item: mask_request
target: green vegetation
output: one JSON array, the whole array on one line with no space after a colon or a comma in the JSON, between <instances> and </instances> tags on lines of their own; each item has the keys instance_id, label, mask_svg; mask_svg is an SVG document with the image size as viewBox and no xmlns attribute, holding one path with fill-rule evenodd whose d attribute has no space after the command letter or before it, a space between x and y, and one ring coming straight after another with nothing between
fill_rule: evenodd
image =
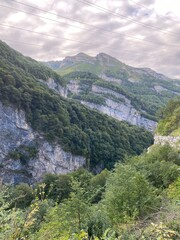
<instances>
[{"instance_id":1,"label":"green vegetation","mask_svg":"<svg viewBox=\"0 0 180 240\"><path fill-rule=\"evenodd\" d=\"M75 154L82 154L90 164L90 168L107 166L101 173L94 175L83 168L71 173L58 175L46 174L41 182L32 187L25 184L14 186L6 186L0 183L0 239L5 240L60 240L132 240L136 239L143 240L171 239L178 240L180 235L179 177L179 171L180 161L179 152L168 145L156 146L139 156L128 156L142 153L144 149L152 143L152 135L143 129L129 125L123 122L119 122L86 108L79 104L61 97L37 81L41 73L34 73L34 68L30 70L24 68L19 62L26 61L17 52L13 51L4 44L0 42L0 52L1 56L0 65L0 101L4 104L16 107L25 111L28 123L37 131L50 141L60 143L64 149ZM166 124L170 122L170 133L177 130L179 126L178 120L179 98L169 102L169 110L163 111L163 119ZM22 146L9 153L9 157L25 161L36 156L38 150L33 146ZM48 79L52 73L50 69L45 74L44 80ZM172 127L171 118L168 111L170 111L176 128ZM89 75L89 82L96 76Z\"/></svg>"},{"instance_id":2,"label":"green vegetation","mask_svg":"<svg viewBox=\"0 0 180 240\"><path fill-rule=\"evenodd\" d=\"M53 71L49 68L30 58L24 56L18 52L14 50L9 48L9 46L4 43L1 40L0 43L0 52L1 56L0 65L2 67L6 64L12 67L11 69L13 72L13 66L11 65L14 65L19 68L28 73L28 75L34 79L37 78L37 79L48 80L48 78L52 78L56 81L62 85L63 85L64 81L63 80L57 73ZM3 58L4 60L5 58L6 62L5 64Z\"/></svg>"},{"instance_id":3,"label":"green vegetation","mask_svg":"<svg viewBox=\"0 0 180 240\"><path fill-rule=\"evenodd\" d=\"M79 95L75 94L71 97L74 99L80 100L88 102L97 104L102 105L106 105L105 97L104 99L103 96L94 94L93 93L89 93L87 94L81 94Z\"/></svg>"},{"instance_id":4,"label":"green vegetation","mask_svg":"<svg viewBox=\"0 0 180 240\"><path fill-rule=\"evenodd\" d=\"M65 75L64 78L67 82L68 81L71 79L82 80L80 81L85 80L87 81L84 83L88 83L89 80L91 84L92 83L98 79L100 79L97 75L90 72L78 71L74 72L72 72L68 74Z\"/></svg>"},{"instance_id":5,"label":"green vegetation","mask_svg":"<svg viewBox=\"0 0 180 240\"><path fill-rule=\"evenodd\" d=\"M162 111L161 119L158 125L157 132L162 135L166 135L179 136L180 134L180 97L176 97L176 98L171 100L168 104L166 108Z\"/></svg>"},{"instance_id":6,"label":"green vegetation","mask_svg":"<svg viewBox=\"0 0 180 240\"><path fill-rule=\"evenodd\" d=\"M81 62L74 65L75 66L66 67L62 68L59 72L59 69L57 69L57 73L58 73L63 76L67 74L69 74L76 71L89 72L99 75L97 74L100 74L102 70L102 67L98 64L90 64Z\"/></svg>"},{"instance_id":7,"label":"green vegetation","mask_svg":"<svg viewBox=\"0 0 180 240\"><path fill-rule=\"evenodd\" d=\"M131 165L127 165L117 164L115 170L110 176L107 181L107 183L104 201L107 208L108 214L112 222L116 224L128 222L140 216L144 216L150 212L152 207L157 207L158 203L158 199L157 194L155 190L142 174L134 169Z\"/></svg>"},{"instance_id":8,"label":"green vegetation","mask_svg":"<svg viewBox=\"0 0 180 240\"><path fill-rule=\"evenodd\" d=\"M26 164L26 163L29 159L34 158L37 156L38 151L36 147L32 146L20 145L19 147L14 150L10 151L8 155L9 158L16 160L20 159L20 160L22 164Z\"/></svg>"},{"instance_id":9,"label":"green vegetation","mask_svg":"<svg viewBox=\"0 0 180 240\"><path fill-rule=\"evenodd\" d=\"M90 76L92 80L91 84L101 84L99 85L118 92L121 93L131 100L132 105L138 110L146 117L149 119L157 121L158 119L158 113L161 108L165 106L168 101L180 93L180 86L178 82L170 79L149 69L137 68L130 67L114 58L105 54L100 54L94 58L83 54L83 57L79 57L79 55L72 57L72 61L70 65L66 60L63 65L56 70L67 79L69 78L78 80L80 83L80 87L83 84L90 84ZM104 76L117 80L114 82L107 79L103 80L96 76L96 82L94 74L100 76ZM80 81L85 78L87 79L87 83ZM78 95L84 94L83 90ZM53 67L52 62L48 65ZM91 92L91 89L87 90ZM93 74L93 76L89 74Z\"/></svg>"},{"instance_id":10,"label":"green vegetation","mask_svg":"<svg viewBox=\"0 0 180 240\"><path fill-rule=\"evenodd\" d=\"M39 183L33 188L25 184L21 184L14 187L0 185L0 239L5 240L25 239L32 240L70 240L68 239L77 240L119 240L150 239L154 240L161 239L168 239L175 240L179 239L180 224L179 187L179 175L166 168L161 168L158 172L154 173L155 168L159 162L173 163L174 169L178 169L180 164L178 152L166 144L165 146L155 146L149 153L145 153L140 156L127 159L126 163L117 163L113 171L103 170L100 174L94 175L83 169L65 175L61 174L59 175L47 174L41 183ZM166 185L161 179L166 179Z\"/></svg>"},{"instance_id":11,"label":"green vegetation","mask_svg":"<svg viewBox=\"0 0 180 240\"><path fill-rule=\"evenodd\" d=\"M90 165L91 170L96 166L103 166L108 168L112 168L115 162L119 160L123 161L126 155L139 154L152 143L152 134L138 127L131 126L124 122L119 122L97 112L89 109L71 100L67 100L55 93L47 87L37 81L37 73L33 74L41 65L37 64L37 69L35 62L31 60L35 66L30 73L28 59L27 64L26 69L19 64L19 62L24 62L26 58L23 56L21 60L21 55L9 48L6 44L0 43L0 52L1 56L0 65L0 100L3 104L12 105L25 111L27 121L33 129L42 134L49 141L57 142L63 146L64 150L72 152L73 154L85 156ZM51 76L48 71L43 73L46 79ZM20 153L15 150L15 153Z\"/></svg>"},{"instance_id":12,"label":"green vegetation","mask_svg":"<svg viewBox=\"0 0 180 240\"><path fill-rule=\"evenodd\" d=\"M163 80L155 78L150 75L140 75L136 76L138 80L134 82L128 81L128 77L133 77L130 75L132 74L128 75L126 70L120 71L116 71L114 72L109 70L105 72L108 77L116 78L117 80L119 79L121 80L115 82L102 79L93 73L81 71L72 72L63 76L67 84L72 80L76 81L79 86L79 91L76 95L72 94L69 94L68 97L80 100L84 100L90 102L98 104L105 104L105 98L109 98L117 102L122 102L123 99L115 97L113 94L102 93L95 93L91 90L93 86L99 86L104 88L107 90L111 90L121 94L130 100L132 105L141 113L141 115L151 120L158 121L158 114L161 108L165 106L167 102L177 94L180 90L174 83L167 80ZM158 92L155 90L156 85L165 89Z\"/></svg>"}]
</instances>

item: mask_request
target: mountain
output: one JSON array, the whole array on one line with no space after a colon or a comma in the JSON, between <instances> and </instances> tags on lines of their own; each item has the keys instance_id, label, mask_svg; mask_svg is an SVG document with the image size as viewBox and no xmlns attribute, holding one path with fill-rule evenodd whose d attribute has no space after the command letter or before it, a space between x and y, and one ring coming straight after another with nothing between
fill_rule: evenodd
<instances>
[{"instance_id":1,"label":"mountain","mask_svg":"<svg viewBox=\"0 0 180 240\"><path fill-rule=\"evenodd\" d=\"M62 61L55 61L45 62L43 63L47 65L50 67L55 70L57 70L63 75L76 71L84 71L91 72L97 75L103 74L106 70L110 70L111 69L115 71L119 69L119 67L124 68L125 70L126 66L128 69L128 66L122 63L116 59L104 53L99 54L95 57L87 56L89 55L82 53L80 53L74 56L68 56Z\"/></svg>"},{"instance_id":2,"label":"mountain","mask_svg":"<svg viewBox=\"0 0 180 240\"><path fill-rule=\"evenodd\" d=\"M30 58L25 57L1 41L0 42L0 147L0 177L3 182L14 184L21 182L33 183L40 180L45 173L66 173L74 170L82 166L96 172L105 167L112 168L115 162L124 160L127 155L132 155L139 154L153 142L152 134L144 129L121 122L86 107L74 100L62 97L61 95L65 94L67 82L55 72L47 67Z\"/></svg>"},{"instance_id":3,"label":"mountain","mask_svg":"<svg viewBox=\"0 0 180 240\"><path fill-rule=\"evenodd\" d=\"M67 57L62 61L48 62L44 63L55 70L62 75L66 81L65 96L79 101L90 108L95 109L119 120L124 120L134 125L142 126L149 130L153 131L155 129L158 119L158 111L172 98L180 94L180 81L171 79L148 68L136 68L129 66L106 54L102 53L98 54L96 57L91 57L83 53L80 53L75 56ZM53 84L48 85L53 89Z\"/></svg>"}]
</instances>

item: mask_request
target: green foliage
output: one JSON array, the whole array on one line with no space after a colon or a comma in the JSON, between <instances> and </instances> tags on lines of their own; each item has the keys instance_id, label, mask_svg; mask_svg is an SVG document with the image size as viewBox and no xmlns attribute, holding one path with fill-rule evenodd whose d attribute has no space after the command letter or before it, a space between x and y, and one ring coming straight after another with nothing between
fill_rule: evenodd
<instances>
[{"instance_id":1,"label":"green foliage","mask_svg":"<svg viewBox=\"0 0 180 240\"><path fill-rule=\"evenodd\" d=\"M99 204L91 207L90 212L87 223L87 229L88 235L90 239L96 237L98 237L100 240L104 234L105 237L106 228L107 229L109 229L111 226L110 220L106 213L105 207L101 204Z\"/></svg>"},{"instance_id":2,"label":"green foliage","mask_svg":"<svg viewBox=\"0 0 180 240\"><path fill-rule=\"evenodd\" d=\"M30 158L34 158L36 157L38 152L37 148L32 146L20 145L19 147L14 150L10 151L8 155L9 158L16 160L20 159L20 160L22 164L26 164L28 160L32 159Z\"/></svg>"},{"instance_id":3,"label":"green foliage","mask_svg":"<svg viewBox=\"0 0 180 240\"><path fill-rule=\"evenodd\" d=\"M180 97L176 97L176 98L170 101L169 102L165 109L162 112L162 118L158 125L157 130L158 133L162 135L174 135L174 132L177 137L180 131Z\"/></svg>"},{"instance_id":4,"label":"green foliage","mask_svg":"<svg viewBox=\"0 0 180 240\"><path fill-rule=\"evenodd\" d=\"M104 201L107 208L108 215L114 223L127 222L133 220L139 216L142 216L152 211L152 207L154 210L159 203L157 194L155 190L141 173L137 171L132 167L127 165L117 164L114 171L108 179L106 188Z\"/></svg>"},{"instance_id":5,"label":"green foliage","mask_svg":"<svg viewBox=\"0 0 180 240\"><path fill-rule=\"evenodd\" d=\"M87 218L89 210L89 204L87 199L86 198L86 194L85 189L83 189L78 181L73 180L72 183L72 191L70 194L69 198L62 203L58 206L58 205L52 208L46 216L46 221L42 224L41 228L37 234L36 239L70 239L74 234L75 233L80 233L82 229L86 226Z\"/></svg>"},{"instance_id":6,"label":"green foliage","mask_svg":"<svg viewBox=\"0 0 180 240\"><path fill-rule=\"evenodd\" d=\"M93 198L92 199L93 203L97 203L98 202L102 199L105 189L105 185L110 173L107 169L102 170L99 174L98 174L93 177L90 182L90 185L95 189L95 193Z\"/></svg>"},{"instance_id":7,"label":"green foliage","mask_svg":"<svg viewBox=\"0 0 180 240\"><path fill-rule=\"evenodd\" d=\"M100 168L104 166L111 168L116 161L128 159L124 164L118 163L113 171L104 170L95 176L85 169L80 169L72 173L59 175L47 174L41 183L34 189L24 183L13 187L0 186L0 239L5 240L35 239L40 240L75 240L86 239L103 240L166 239L179 239L179 221L179 168L180 162L179 153L168 145L151 148L149 153L145 153L140 156L129 159L127 155L142 153L144 148L151 144L152 140L151 134L137 127L131 126L123 122L118 122L88 109L78 104L60 97L37 81L37 78L43 78L39 72L41 68L39 64L31 69L35 62L22 56L16 52L11 50L4 44L0 43L0 51L2 56L0 60L0 99L4 104L13 105L25 111L27 120L35 130L44 135L48 140L60 143L65 150L84 155L87 159L87 166L94 167ZM35 157L37 153L36 148L23 145L9 153L9 157L23 161ZM89 86L97 80L95 75L83 73L72 75L79 81L87 79ZM43 72L44 80L56 76L48 69ZM177 105L173 103L171 107L171 116L176 112ZM133 94L134 104L138 101ZM163 116L167 116L166 111ZM123 87L120 91L124 91Z\"/></svg>"},{"instance_id":8,"label":"green foliage","mask_svg":"<svg viewBox=\"0 0 180 240\"><path fill-rule=\"evenodd\" d=\"M97 186L104 187L106 183L106 181L109 176L110 172L106 169L103 170L98 174L93 177L91 181L91 184L95 186Z\"/></svg>"},{"instance_id":9,"label":"green foliage","mask_svg":"<svg viewBox=\"0 0 180 240\"><path fill-rule=\"evenodd\" d=\"M48 141L60 143L65 151L69 151L76 155L82 155L86 157L90 164L90 168L92 169L97 165L101 165L108 168L112 168L114 164L117 160L123 160L125 155L138 154L142 152L147 147L152 143L152 134L144 130L137 127L131 126L123 122L119 122L97 112L89 109L79 104L63 98L56 94L38 81L39 76L30 71L28 65L26 69L25 63L31 61L22 56L6 46L6 44L0 43L0 54L2 51L0 63L0 100L3 104L12 105L25 111L27 121L34 130L44 135L44 136ZM24 155L19 157L20 151L14 153L14 158L22 157L24 162ZM47 73L47 78L52 77L51 74ZM18 63L21 59L22 64ZM37 69L39 69L39 63ZM34 67L35 62L33 62ZM35 72L37 72L35 67Z\"/></svg>"},{"instance_id":10,"label":"green foliage","mask_svg":"<svg viewBox=\"0 0 180 240\"><path fill-rule=\"evenodd\" d=\"M34 199L35 198L33 189L28 185L24 183L22 183L16 186L15 187L11 193L10 197L9 197L11 202L11 206L9 207L23 208L21 209L25 208L31 204L31 203Z\"/></svg>"},{"instance_id":11,"label":"green foliage","mask_svg":"<svg viewBox=\"0 0 180 240\"><path fill-rule=\"evenodd\" d=\"M72 180L72 191L68 200L61 204L61 209L62 211L69 223L69 227L73 229L75 232L84 228L86 220L86 217L88 213L89 209L89 205L88 200L86 196L86 191L85 189L81 187L79 182L74 180L73 182Z\"/></svg>"},{"instance_id":12,"label":"green foliage","mask_svg":"<svg viewBox=\"0 0 180 240\"><path fill-rule=\"evenodd\" d=\"M168 199L169 198L173 200L178 201L180 204L180 177L175 180L177 181L175 181L171 184L169 186L167 190Z\"/></svg>"},{"instance_id":13,"label":"green foliage","mask_svg":"<svg viewBox=\"0 0 180 240\"><path fill-rule=\"evenodd\" d=\"M45 184L45 194L47 197L52 199L58 203L62 202L64 199L68 198L71 191L72 191L71 184L72 178L71 176L67 174L65 175L62 174L58 175L50 174L46 174L43 179L43 183Z\"/></svg>"},{"instance_id":14,"label":"green foliage","mask_svg":"<svg viewBox=\"0 0 180 240\"><path fill-rule=\"evenodd\" d=\"M49 174L44 177L43 183L38 185L35 191L36 195L30 206L24 206L23 210L12 207L13 194L24 197L23 204L27 202L29 198L27 194L31 188L27 186L18 186L13 189L2 186L0 190L0 239L4 240L8 239L13 240L17 239L56 240L62 239L67 240L71 239L74 240L92 239L97 240L119 240L150 239L154 240L159 239L170 239L174 240L179 239L180 224L179 219L180 212L179 201L179 178L173 173L171 176L168 171L171 165L178 167L175 163L178 163L178 157L177 152L168 146L157 146L148 153L145 153L138 157L131 158L124 164L118 163L115 167L114 171L103 170L101 173L94 176L85 169L80 169L72 173L65 175L57 175ZM163 169L156 165L158 163L163 164ZM97 194L100 190L100 196ZM151 185L153 183L156 188ZM160 168L158 173L157 168Z\"/></svg>"},{"instance_id":15,"label":"green foliage","mask_svg":"<svg viewBox=\"0 0 180 240\"><path fill-rule=\"evenodd\" d=\"M62 78L56 73L49 68L32 59L28 57L24 57L23 55L16 51L12 49L10 50L9 46L4 43L5 42L0 41L0 54L2 59L6 59L7 64L11 65L12 63L16 65L18 68L22 69L30 75L35 77L38 79L47 80L51 77L52 78L63 86L64 82ZM7 73L6 78L9 83L9 85L13 83L14 81L14 79L12 75Z\"/></svg>"},{"instance_id":16,"label":"green foliage","mask_svg":"<svg viewBox=\"0 0 180 240\"><path fill-rule=\"evenodd\" d=\"M103 96L98 95L91 93L86 94L74 95L73 94L72 98L75 99L84 101L93 103L101 105L106 105L106 102L104 98L103 97Z\"/></svg>"},{"instance_id":17,"label":"green foliage","mask_svg":"<svg viewBox=\"0 0 180 240\"><path fill-rule=\"evenodd\" d=\"M63 76L63 78L67 81L69 81L71 79L82 80L86 80L86 82L87 84L90 79L90 83L91 83L97 80L98 78L99 80L99 77L93 73L89 72L77 71L76 72L72 72Z\"/></svg>"},{"instance_id":18,"label":"green foliage","mask_svg":"<svg viewBox=\"0 0 180 240\"><path fill-rule=\"evenodd\" d=\"M11 208L11 198L10 200L11 195L9 194L9 190L7 187L1 186L0 197L0 239L4 240L29 239L28 237L30 236L33 231L37 231L39 223L42 221L42 218L45 213L46 212L42 213L42 205L46 205L45 209L47 210L48 209L48 205L46 201L34 201L30 206L30 207L23 210L15 208ZM19 194L29 193L29 191L28 186L22 185L18 187L17 188L17 192L18 190ZM27 195L23 197L25 201L24 204L24 208L27 203L27 199L29 198L29 195ZM21 198L21 199L23 203L23 198L21 194ZM21 204L20 199L18 203L19 204ZM18 199L13 199L16 200Z\"/></svg>"},{"instance_id":19,"label":"green foliage","mask_svg":"<svg viewBox=\"0 0 180 240\"><path fill-rule=\"evenodd\" d=\"M179 85L174 81L172 81L160 74L158 74L149 69L143 69L133 68L124 64L113 58L109 56L105 59L109 59L108 62L104 59L94 58L88 57L76 61L76 57L71 65L64 66L57 72L64 74L69 73L64 76L67 82L71 80L75 80L79 86L80 92L76 95L76 99L84 98L84 94L87 93L92 94L92 86L97 85L124 95L130 100L132 105L144 116L149 119L157 121L158 119L158 113L161 108L165 106L168 101L172 98L176 96L180 93L180 89ZM95 96L89 96L88 101L94 102ZM106 80L101 79L98 76L105 76ZM95 93L96 97L101 96L101 93ZM110 98L114 100L114 97L110 96ZM97 104L101 104L101 102L96 102ZM69 97L73 97L70 94Z\"/></svg>"},{"instance_id":20,"label":"green foliage","mask_svg":"<svg viewBox=\"0 0 180 240\"><path fill-rule=\"evenodd\" d=\"M180 160L179 155L173 148L168 145L160 146L157 145L150 149L150 152L142 154L140 157L135 157L130 160L130 164L132 165L139 171L147 177L147 178L155 187L164 189L165 188L169 186L172 182L176 180L179 175L179 169L178 165L180 164Z\"/></svg>"}]
</instances>

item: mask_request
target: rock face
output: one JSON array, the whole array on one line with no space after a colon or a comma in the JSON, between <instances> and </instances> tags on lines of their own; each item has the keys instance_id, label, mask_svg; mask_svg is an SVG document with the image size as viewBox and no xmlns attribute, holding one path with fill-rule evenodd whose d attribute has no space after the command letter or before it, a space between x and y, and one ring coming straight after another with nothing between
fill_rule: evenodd
<instances>
[{"instance_id":1,"label":"rock face","mask_svg":"<svg viewBox=\"0 0 180 240\"><path fill-rule=\"evenodd\" d=\"M80 156L75 156L68 152L65 152L60 145L56 144L50 144L41 136L37 133L33 131L26 121L24 112L20 110L7 106L5 106L0 103L0 130L1 134L0 143L0 178L3 182L11 184L16 184L20 182L26 182L32 184L37 181L41 180L43 175L46 173L67 173L79 168L80 167L85 165L85 158ZM31 148L36 148L37 154L33 157L31 157L25 161L20 158L12 157L12 153L22 147Z\"/></svg>"},{"instance_id":2,"label":"rock face","mask_svg":"<svg viewBox=\"0 0 180 240\"><path fill-rule=\"evenodd\" d=\"M121 94L110 89L95 85L92 85L90 91L92 93L98 96L104 96L105 101L106 105L94 104L93 102L81 101L82 104L87 106L92 109L95 109L116 119L122 121L127 121L128 123L142 127L150 131L154 131L157 125L155 121L148 119L141 115L141 113L132 106L131 102L132 101L122 94ZM62 96L64 97L68 97L68 93L70 93L80 95L84 88L88 88L88 85L84 84L82 85L76 80L70 79L65 87L63 87L52 79L51 78L46 81L38 80L41 82L46 85L51 89L52 89ZM118 101L113 101L114 96Z\"/></svg>"},{"instance_id":3,"label":"rock face","mask_svg":"<svg viewBox=\"0 0 180 240\"><path fill-rule=\"evenodd\" d=\"M175 137L171 136L165 136L155 135L154 138L154 144L156 144L163 145L168 144L173 147L178 148L176 149L180 150L180 136Z\"/></svg>"},{"instance_id":4,"label":"rock face","mask_svg":"<svg viewBox=\"0 0 180 240\"><path fill-rule=\"evenodd\" d=\"M116 119L122 121L126 121L131 124L146 128L148 130L152 131L156 128L157 124L156 122L148 119L144 117L132 106L131 102L128 98L121 94L109 89L94 85L92 87L92 93L99 94L107 94L110 96L116 97L117 100L122 100L120 101L115 101L108 97L105 97L105 100L106 104L104 105L97 104L90 102L85 101L81 101L82 104L87 106L91 108L91 109L95 109ZM80 91L80 86L75 81L71 80L67 86L68 87L68 91L77 94L79 94L81 90Z\"/></svg>"},{"instance_id":5,"label":"rock face","mask_svg":"<svg viewBox=\"0 0 180 240\"><path fill-rule=\"evenodd\" d=\"M122 103L118 103L110 99L106 99L106 106L102 105L100 105L88 102L81 101L81 103L93 109L95 109L108 115L118 120L123 121L121 120L126 121L133 125L137 125L138 126L143 127L151 131L153 131L155 128L157 124L157 123L151 120L147 119L140 115L138 111L130 104Z\"/></svg>"},{"instance_id":6,"label":"rock face","mask_svg":"<svg viewBox=\"0 0 180 240\"><path fill-rule=\"evenodd\" d=\"M50 78L46 81L39 79L38 80L38 81L45 85L46 85L51 89L58 93L59 94L64 97L67 97L67 88L65 87L63 87L52 78Z\"/></svg>"},{"instance_id":7,"label":"rock face","mask_svg":"<svg viewBox=\"0 0 180 240\"><path fill-rule=\"evenodd\" d=\"M80 102L119 120L123 120L135 125L143 127L152 132L156 126L156 113L163 107L164 107L168 100L180 94L180 90L178 81L170 79L164 75L156 72L149 68L137 68L129 66L115 58L104 53L100 53L94 57L89 56L83 53L79 53L78 55L66 57L64 60L57 62L51 62L43 63L56 70L61 74L65 76L67 83L65 90L58 91L63 96L70 97L77 100L84 100ZM88 77L88 73L94 74L97 76L91 79ZM49 86L57 91L57 86L50 85L52 86ZM125 104L121 104L121 98L125 99ZM87 75L83 75L79 73L87 73ZM128 105L127 101L131 102ZM111 97L106 95L113 95Z\"/></svg>"}]
</instances>

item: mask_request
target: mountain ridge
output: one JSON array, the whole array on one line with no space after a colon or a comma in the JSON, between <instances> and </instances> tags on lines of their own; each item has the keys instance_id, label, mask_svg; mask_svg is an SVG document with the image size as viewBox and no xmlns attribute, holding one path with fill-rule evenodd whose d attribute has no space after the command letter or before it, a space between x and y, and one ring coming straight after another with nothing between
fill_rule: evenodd
<instances>
[{"instance_id":1,"label":"mountain ridge","mask_svg":"<svg viewBox=\"0 0 180 240\"><path fill-rule=\"evenodd\" d=\"M60 173L62 169L75 169L75 165L80 166L85 164L86 168L96 171L101 170L105 167L112 168L116 161L123 161L126 155L130 155L139 154L153 142L152 134L144 129L129 124L125 122L120 122L103 114L88 108L70 98L65 98L53 90L51 90L47 84L49 80L54 83L54 87L58 87L62 91L63 87L64 80L50 69L33 60L25 57L13 50L4 43L0 41L0 111L0 121L2 121L0 135L0 178L5 179L9 178L11 182L18 182L25 178L34 181L32 178L39 171L44 174L45 172ZM51 164L54 168L48 168ZM40 173L38 180L42 177ZM23 126L19 125L21 122Z\"/></svg>"},{"instance_id":2,"label":"mountain ridge","mask_svg":"<svg viewBox=\"0 0 180 240\"><path fill-rule=\"evenodd\" d=\"M147 68L136 68L129 66L110 56L104 53L99 53L96 57L91 57L84 53L80 53L74 56L67 56L63 61L59 62L60 66L57 61L55 69L58 73L62 75L66 82L66 97L72 98L91 108L107 114L119 120L125 120L132 124L142 126L152 131L155 129L156 123L158 120L158 111L173 97L180 94L180 81L174 81L162 74L158 73L151 69ZM126 99L126 103L122 103L122 98ZM51 61L49 64L53 69L53 64ZM88 73L95 74L90 76Z\"/></svg>"},{"instance_id":3,"label":"mountain ridge","mask_svg":"<svg viewBox=\"0 0 180 240\"><path fill-rule=\"evenodd\" d=\"M72 56L66 56L63 60L57 61L59 60L53 61L44 61L43 64L47 65L53 69L54 69L53 64L54 63L58 64L59 66L55 69L59 69L60 70L59 73L64 72L60 69L63 68L69 67L67 64L67 67L65 63L71 61L75 63L76 63L76 59L77 61L90 60L95 64L95 61L99 60L99 61L103 62L103 60L107 60L107 62L108 62L112 61L111 65L119 64L120 65L127 69L129 68L133 70L139 70L146 71L150 73L155 75L160 76L164 79L171 79L161 73L158 73L150 68L142 67L133 67L128 65L124 63L118 59L109 55L110 54L103 53L99 53L95 56L94 57L86 54L82 52Z\"/></svg>"}]
</instances>

